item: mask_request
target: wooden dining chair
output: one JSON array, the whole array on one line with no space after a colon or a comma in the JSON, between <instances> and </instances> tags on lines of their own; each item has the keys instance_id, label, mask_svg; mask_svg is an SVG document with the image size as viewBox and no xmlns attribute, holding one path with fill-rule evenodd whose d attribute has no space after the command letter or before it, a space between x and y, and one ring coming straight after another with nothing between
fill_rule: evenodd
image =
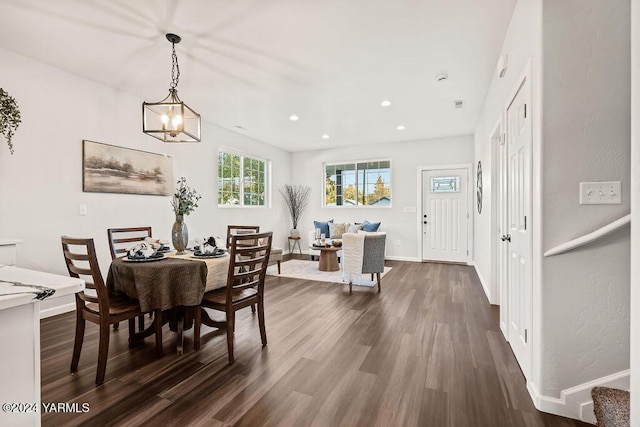
<instances>
[{"instance_id":1,"label":"wooden dining chair","mask_svg":"<svg viewBox=\"0 0 640 427\"><path fill-rule=\"evenodd\" d=\"M127 251L130 248L138 242L143 241L148 237L152 237L152 227L148 226L143 227L110 228L107 230L110 252L112 260L119 256L123 256ZM139 331L144 331L144 315L139 317L138 322ZM118 329L119 325L118 323L113 325L113 329ZM148 316L152 317L151 312Z\"/></svg>"},{"instance_id":2,"label":"wooden dining chair","mask_svg":"<svg viewBox=\"0 0 640 427\"><path fill-rule=\"evenodd\" d=\"M259 233L260 229L260 226L242 225L227 225L227 229L226 248L229 249L231 245L233 236L236 235L248 234Z\"/></svg>"},{"instance_id":3,"label":"wooden dining chair","mask_svg":"<svg viewBox=\"0 0 640 427\"><path fill-rule=\"evenodd\" d=\"M227 225L227 238L226 245L228 250L231 242L231 237L236 234L240 234L259 233L260 226L231 225ZM283 248L278 248L272 247L270 252L269 265L277 264L278 274L282 273L281 272L281 262L283 258Z\"/></svg>"},{"instance_id":4,"label":"wooden dining chair","mask_svg":"<svg viewBox=\"0 0 640 427\"><path fill-rule=\"evenodd\" d=\"M233 235L229 248L230 259L226 287L205 293L201 305L195 309L194 340L194 349L200 349L200 333L204 307L226 313L226 320L219 327L226 330L229 364L234 363L234 352L235 311L253 304L257 304L258 319L262 345L267 345L264 310L264 286L272 240L272 232Z\"/></svg>"},{"instance_id":5,"label":"wooden dining chair","mask_svg":"<svg viewBox=\"0 0 640 427\"><path fill-rule=\"evenodd\" d=\"M107 229L110 251L112 260L119 256L124 255L130 247L134 246L135 243L143 241L148 237L152 237L152 227L149 226L145 227L113 228Z\"/></svg>"},{"instance_id":6,"label":"wooden dining chair","mask_svg":"<svg viewBox=\"0 0 640 427\"><path fill-rule=\"evenodd\" d=\"M75 294L76 300L76 332L71 367L72 373L77 371L79 360L84 338L85 324L87 320L99 325L99 340L98 361L95 385L99 385L104 382L109 345L110 333L109 326L124 320L129 320L129 340L131 345L132 336L135 332L135 318L143 314L137 301L122 297L110 296L99 268L93 239L77 238L62 236L61 239L63 252L67 268L70 276L75 278L86 277L86 288L95 290L96 296L89 295L83 291ZM156 337L156 345L162 342L162 337L160 332Z\"/></svg>"}]
</instances>

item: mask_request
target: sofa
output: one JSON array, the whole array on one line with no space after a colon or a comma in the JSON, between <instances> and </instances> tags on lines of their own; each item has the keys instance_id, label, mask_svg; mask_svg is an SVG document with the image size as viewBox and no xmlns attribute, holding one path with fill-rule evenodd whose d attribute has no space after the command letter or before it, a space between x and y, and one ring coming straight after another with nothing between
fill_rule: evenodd
<instances>
[{"instance_id":1,"label":"sofa","mask_svg":"<svg viewBox=\"0 0 640 427\"><path fill-rule=\"evenodd\" d=\"M380 222L375 223L364 220L362 223L345 223L349 225L345 229L344 227L343 232L380 232ZM312 247L315 240L315 228L321 228L326 224L333 223L337 225L333 220L330 220L325 223L314 221L314 229L308 232L308 245L309 247L308 252L311 259L313 260L320 255L320 250ZM332 240L330 237L331 234L326 232L326 228L321 231L326 235L327 242L331 244ZM336 253L340 260L342 256L342 252L341 250Z\"/></svg>"}]
</instances>

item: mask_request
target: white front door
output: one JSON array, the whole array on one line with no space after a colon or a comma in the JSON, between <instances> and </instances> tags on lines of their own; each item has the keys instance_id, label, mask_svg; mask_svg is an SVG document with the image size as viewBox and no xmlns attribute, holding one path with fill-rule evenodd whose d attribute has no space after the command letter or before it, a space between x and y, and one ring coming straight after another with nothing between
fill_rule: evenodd
<instances>
[{"instance_id":1,"label":"white front door","mask_svg":"<svg viewBox=\"0 0 640 427\"><path fill-rule=\"evenodd\" d=\"M507 187L508 228L505 243L508 253L508 340L526 378L530 378L531 355L531 338L529 334L532 322L531 241L531 165L531 148L532 132L531 128L530 87L528 79L525 79L507 109L506 117L507 125L506 130L508 165L507 170Z\"/></svg>"},{"instance_id":2,"label":"white front door","mask_svg":"<svg viewBox=\"0 0 640 427\"><path fill-rule=\"evenodd\" d=\"M466 262L468 258L468 237L467 233L469 216L468 195L468 169L450 169L448 170L426 170L422 172L422 221L423 245L422 258L425 261Z\"/></svg>"}]
</instances>

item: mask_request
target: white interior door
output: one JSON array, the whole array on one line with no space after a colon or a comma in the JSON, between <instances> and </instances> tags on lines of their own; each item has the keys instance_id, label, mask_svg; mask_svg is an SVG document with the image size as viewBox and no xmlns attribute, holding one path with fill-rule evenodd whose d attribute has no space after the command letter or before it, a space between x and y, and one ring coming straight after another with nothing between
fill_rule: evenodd
<instances>
[{"instance_id":1,"label":"white interior door","mask_svg":"<svg viewBox=\"0 0 640 427\"><path fill-rule=\"evenodd\" d=\"M508 161L507 178L508 233L504 242L508 249L508 340L525 376L530 378L531 354L531 338L529 334L531 327L532 304L531 263L531 221L530 204L531 194L530 163L531 143L530 90L526 78L507 109L506 116L507 127L506 132Z\"/></svg>"},{"instance_id":2,"label":"white interior door","mask_svg":"<svg viewBox=\"0 0 640 427\"><path fill-rule=\"evenodd\" d=\"M469 218L468 193L468 169L450 169L448 170L427 170L422 172L422 205L423 261L467 262L468 257L468 222Z\"/></svg>"},{"instance_id":3,"label":"white interior door","mask_svg":"<svg viewBox=\"0 0 640 427\"><path fill-rule=\"evenodd\" d=\"M508 244L505 237L509 234L508 207L508 157L506 139L506 135L502 133L499 141L497 165L498 169L497 215L498 225L498 234L499 238L497 252L498 257L497 262L497 279L500 296L500 327L504 337L508 340L508 274L509 259Z\"/></svg>"}]
</instances>

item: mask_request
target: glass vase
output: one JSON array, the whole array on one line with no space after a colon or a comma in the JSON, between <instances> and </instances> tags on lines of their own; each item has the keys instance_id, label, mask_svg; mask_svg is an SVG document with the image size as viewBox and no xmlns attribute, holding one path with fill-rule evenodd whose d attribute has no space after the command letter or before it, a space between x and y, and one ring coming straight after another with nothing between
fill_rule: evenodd
<instances>
[{"instance_id":1,"label":"glass vase","mask_svg":"<svg viewBox=\"0 0 640 427\"><path fill-rule=\"evenodd\" d=\"M176 250L178 255L185 254L185 249L188 243L188 231L187 226L183 219L183 215L176 215L176 219L172 227L172 241L173 245Z\"/></svg>"}]
</instances>

